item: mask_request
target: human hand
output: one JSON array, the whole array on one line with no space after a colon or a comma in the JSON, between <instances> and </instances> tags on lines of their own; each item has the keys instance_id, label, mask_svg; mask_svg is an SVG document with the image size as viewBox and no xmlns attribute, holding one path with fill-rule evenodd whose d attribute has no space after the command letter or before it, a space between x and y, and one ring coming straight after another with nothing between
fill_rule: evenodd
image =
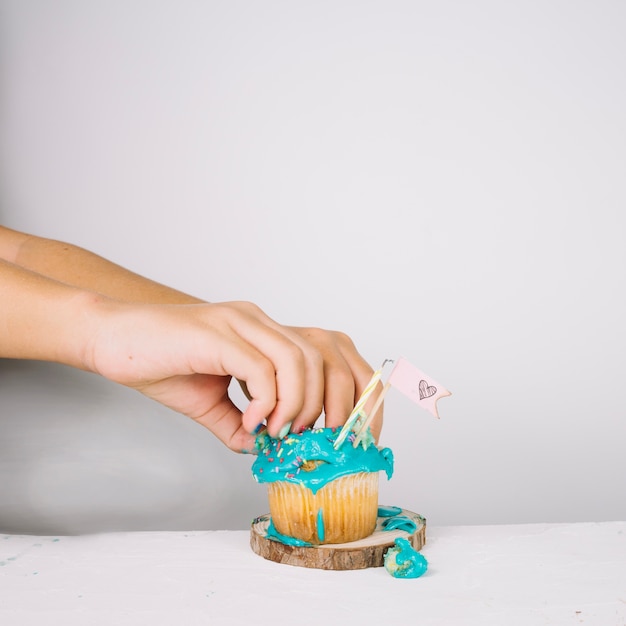
<instances>
[{"instance_id":1,"label":"human hand","mask_svg":"<svg viewBox=\"0 0 626 626\"><path fill-rule=\"evenodd\" d=\"M97 306L96 325L84 353L85 367L114 381L133 388L204 425L234 451L253 451L255 431L265 422L271 436L283 436L313 425L324 409L326 426L342 426L361 392L369 381L372 371L345 334L313 328L282 327L255 305L243 302L182 305L139 305L103 300ZM251 400L242 414L227 394L232 376L244 382ZM372 428L376 437L380 432L382 416L378 416Z\"/></svg>"}]
</instances>

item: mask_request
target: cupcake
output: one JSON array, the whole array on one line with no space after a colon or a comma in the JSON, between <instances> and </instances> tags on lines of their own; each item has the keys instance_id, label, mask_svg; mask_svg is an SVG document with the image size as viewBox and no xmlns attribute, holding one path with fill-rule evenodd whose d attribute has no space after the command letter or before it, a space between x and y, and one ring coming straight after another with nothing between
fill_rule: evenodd
<instances>
[{"instance_id":1,"label":"cupcake","mask_svg":"<svg viewBox=\"0 0 626 626\"><path fill-rule=\"evenodd\" d=\"M355 448L349 438L335 449L339 429L321 428L290 435L281 440L272 438L265 432L258 435L256 443L258 456L252 467L254 478L261 483L267 483L271 523L271 534L280 539L314 545L352 542L371 535L376 527L378 504L378 473L383 470L390 479L393 472L393 455L390 449L377 447L370 435Z\"/></svg>"}]
</instances>

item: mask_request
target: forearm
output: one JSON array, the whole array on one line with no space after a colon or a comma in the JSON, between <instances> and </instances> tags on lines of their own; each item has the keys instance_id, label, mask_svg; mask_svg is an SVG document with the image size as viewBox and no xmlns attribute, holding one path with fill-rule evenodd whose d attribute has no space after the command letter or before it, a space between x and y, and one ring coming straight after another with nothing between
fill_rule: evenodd
<instances>
[{"instance_id":1,"label":"forearm","mask_svg":"<svg viewBox=\"0 0 626 626\"><path fill-rule=\"evenodd\" d=\"M0 227L0 257L28 270L81 289L90 290L123 302L176 304L199 303L201 300L141 276L87 250L71 244L21 233Z\"/></svg>"},{"instance_id":2,"label":"forearm","mask_svg":"<svg viewBox=\"0 0 626 626\"><path fill-rule=\"evenodd\" d=\"M102 296L64 284L0 259L0 357L54 361L86 370L85 349L97 326L92 314Z\"/></svg>"}]
</instances>

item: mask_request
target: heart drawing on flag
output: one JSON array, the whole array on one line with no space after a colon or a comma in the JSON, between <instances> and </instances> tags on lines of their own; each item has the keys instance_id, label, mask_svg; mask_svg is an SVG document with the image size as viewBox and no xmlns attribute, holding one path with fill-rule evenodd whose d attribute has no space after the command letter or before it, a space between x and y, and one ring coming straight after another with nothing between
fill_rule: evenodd
<instances>
[{"instance_id":1,"label":"heart drawing on flag","mask_svg":"<svg viewBox=\"0 0 626 626\"><path fill-rule=\"evenodd\" d=\"M437 388L434 386L429 386L426 380L422 379L419 384L419 390L420 400L431 397L437 392Z\"/></svg>"}]
</instances>

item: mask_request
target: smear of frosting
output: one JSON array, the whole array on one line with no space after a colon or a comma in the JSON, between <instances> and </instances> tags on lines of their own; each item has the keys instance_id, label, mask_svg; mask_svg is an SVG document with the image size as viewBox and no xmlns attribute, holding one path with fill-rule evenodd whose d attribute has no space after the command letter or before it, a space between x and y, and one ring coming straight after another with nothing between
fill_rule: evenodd
<instances>
[{"instance_id":1,"label":"smear of frosting","mask_svg":"<svg viewBox=\"0 0 626 626\"><path fill-rule=\"evenodd\" d=\"M307 547L312 546L312 544L303 540L298 539L278 532L274 525L272 520L270 519L268 526L266 530L266 537L271 540L279 542L287 545L299 547Z\"/></svg>"},{"instance_id":2,"label":"smear of frosting","mask_svg":"<svg viewBox=\"0 0 626 626\"><path fill-rule=\"evenodd\" d=\"M323 515L323 508L319 508L317 515L317 535L320 543L323 543L325 536L325 529Z\"/></svg>"},{"instance_id":3,"label":"smear of frosting","mask_svg":"<svg viewBox=\"0 0 626 626\"><path fill-rule=\"evenodd\" d=\"M397 515L397 516L386 518L382 523L382 529L386 531L401 530L411 534L417 530L417 524L407 516L403 515Z\"/></svg>"},{"instance_id":4,"label":"smear of frosting","mask_svg":"<svg viewBox=\"0 0 626 626\"><path fill-rule=\"evenodd\" d=\"M384 557L384 565L386 570L393 576L397 578L416 578L422 575L427 571L428 563L426 559L418 552L413 548L408 540L403 538L396 538L394 547L389 548Z\"/></svg>"},{"instance_id":5,"label":"smear of frosting","mask_svg":"<svg viewBox=\"0 0 626 626\"><path fill-rule=\"evenodd\" d=\"M379 507L378 512L379 522L381 530L386 531L398 530L403 531L411 535L417 530L417 524L412 519L405 515L397 515L395 511L402 512L402 509L398 507ZM314 544L280 533L275 527L269 515L269 522L266 532L267 538L287 545L308 547ZM323 512L323 508L317 510L316 521L316 530L319 541L323 543L325 536L325 530ZM400 547L408 545L408 549L403 554L412 554L414 551L410 543L402 544L407 539L401 539ZM254 523L260 521L265 518L255 518ZM426 563L421 554L417 553L419 559L423 559L425 564ZM398 544L396 540L396 547L389 550L398 550ZM399 577L410 577L412 576L396 574ZM385 560L385 565L387 568L387 563Z\"/></svg>"},{"instance_id":6,"label":"smear of frosting","mask_svg":"<svg viewBox=\"0 0 626 626\"><path fill-rule=\"evenodd\" d=\"M356 473L384 471L389 479L393 473L393 452L388 448L379 448L374 445L353 447L347 444L336 450L334 444L339 433L338 429L320 428L297 434L293 433L281 440L270 437L265 430L256 437L256 447L259 453L251 468L255 480L262 483L280 481L302 484L315 493L329 482L343 476Z\"/></svg>"},{"instance_id":7,"label":"smear of frosting","mask_svg":"<svg viewBox=\"0 0 626 626\"><path fill-rule=\"evenodd\" d=\"M396 516L403 512L400 507L392 506L378 506L378 517L382 517L384 518Z\"/></svg>"}]
</instances>

